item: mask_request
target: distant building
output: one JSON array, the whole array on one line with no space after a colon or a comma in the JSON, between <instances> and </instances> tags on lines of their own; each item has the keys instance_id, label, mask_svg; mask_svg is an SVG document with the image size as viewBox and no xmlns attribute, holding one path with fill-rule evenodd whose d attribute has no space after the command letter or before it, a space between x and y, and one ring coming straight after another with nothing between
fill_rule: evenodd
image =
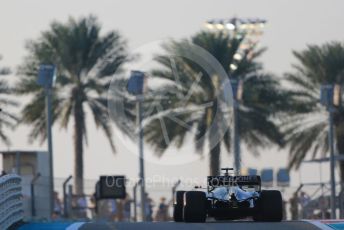
<instances>
[{"instance_id":1,"label":"distant building","mask_svg":"<svg viewBox=\"0 0 344 230\"><path fill-rule=\"evenodd\" d=\"M50 218L50 196L49 187L50 183L49 156L48 152L36 151L25 151L19 150L17 151L0 151L0 155L2 155L2 169L7 173L14 173L19 174L22 178L24 200L24 204L25 216L29 217L32 216L32 208L31 203L32 199L31 194L31 182L35 175L39 174L41 175L35 184L35 198L36 218Z\"/></svg>"}]
</instances>

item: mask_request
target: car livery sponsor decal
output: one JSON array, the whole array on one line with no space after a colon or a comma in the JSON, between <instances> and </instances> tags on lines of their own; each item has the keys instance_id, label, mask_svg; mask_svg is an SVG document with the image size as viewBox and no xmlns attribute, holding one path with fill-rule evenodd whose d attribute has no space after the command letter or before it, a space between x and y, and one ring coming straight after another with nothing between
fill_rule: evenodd
<instances>
[{"instance_id":1,"label":"car livery sponsor decal","mask_svg":"<svg viewBox=\"0 0 344 230\"><path fill-rule=\"evenodd\" d=\"M209 176L208 179L208 185L214 187L222 186L227 185L233 186L245 184L246 185L252 184L253 185L259 185L260 183L259 177L255 176Z\"/></svg>"}]
</instances>

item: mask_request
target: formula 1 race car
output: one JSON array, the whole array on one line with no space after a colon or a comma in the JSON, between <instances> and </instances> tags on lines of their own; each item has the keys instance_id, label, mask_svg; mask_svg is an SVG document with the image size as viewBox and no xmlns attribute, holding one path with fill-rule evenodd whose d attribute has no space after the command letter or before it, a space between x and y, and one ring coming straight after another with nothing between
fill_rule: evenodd
<instances>
[{"instance_id":1,"label":"formula 1 race car","mask_svg":"<svg viewBox=\"0 0 344 230\"><path fill-rule=\"evenodd\" d=\"M283 213L281 192L276 190L261 190L261 180L260 176L239 176L229 175L229 171L234 168L222 168L225 172L223 176L208 176L207 181L207 191L197 189L190 191L176 191L173 215L175 222L205 222L207 217L212 217L216 220L232 220L252 217L254 221L265 221L278 222L282 220Z\"/></svg>"}]
</instances>

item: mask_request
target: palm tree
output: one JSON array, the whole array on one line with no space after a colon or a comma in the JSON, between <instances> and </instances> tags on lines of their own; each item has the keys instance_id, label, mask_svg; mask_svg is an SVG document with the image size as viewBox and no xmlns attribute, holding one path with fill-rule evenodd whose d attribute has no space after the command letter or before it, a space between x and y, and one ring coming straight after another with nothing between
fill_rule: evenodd
<instances>
[{"instance_id":1,"label":"palm tree","mask_svg":"<svg viewBox=\"0 0 344 230\"><path fill-rule=\"evenodd\" d=\"M218 175L220 166L221 143L224 143L228 152L230 148L230 131L221 129L221 123L228 118L217 100L215 93L216 89L212 81L212 77L196 64L189 60L181 58L175 58L175 70L171 71L171 63L170 56L177 57L188 51L188 45L192 43L201 47L213 55L232 78L242 80L244 89L243 98L239 108L240 116L240 123L239 132L242 140L254 154L258 153L258 147L266 147L273 144L283 145L283 138L274 121L275 116L285 108L286 94L280 90L278 81L274 76L260 72L262 67L256 60L264 51L264 49L257 50L251 49L243 55L242 59L237 64L237 69L231 69L230 65L235 62L234 57L243 39L232 38L223 33L201 32L189 39L178 42L173 41L163 46L167 54L155 58L162 68L152 71L153 76L173 81L175 72L179 74L179 82L173 85L169 84L155 93L165 95L157 104L164 110L168 111L167 115L154 119L150 119L145 128L147 142L153 146L158 154L162 154L172 143L178 147L182 146L190 130L196 129L197 132L193 133L197 152L203 153L206 139L210 144L210 175ZM190 88L195 81L199 83L201 89L192 94L187 103L180 105L178 95L187 95ZM200 108L197 113L190 109L196 105L205 104L211 102L212 106ZM175 124L176 119L185 121L184 126ZM179 108L183 107L183 112L174 112ZM214 140L221 138L221 142L216 143ZM165 142L167 136L169 141ZM170 119L172 114L174 119ZM187 126L192 128L184 128Z\"/></svg>"},{"instance_id":2,"label":"palm tree","mask_svg":"<svg viewBox=\"0 0 344 230\"><path fill-rule=\"evenodd\" d=\"M31 142L40 136L42 143L46 137L44 106L44 90L36 84L37 68L40 63L50 63L57 66L57 76L53 94L53 122L58 121L63 128L67 128L71 117L74 122L74 186L77 194L83 194L83 151L84 145L87 140L86 117L87 107L93 116L96 126L102 129L109 141L111 148L115 153L115 147L113 142L111 125L107 115L107 107L106 92L112 76L119 66L126 60L127 52L126 43L118 32L113 31L100 36L101 27L95 17L91 16L77 20L70 18L67 23L53 22L49 30L42 33L39 39L29 42L27 48L29 55L24 63L19 69L21 77L16 92L20 95L29 94L33 96L31 101L22 109L22 122L33 126L30 135Z\"/></svg>"},{"instance_id":3,"label":"palm tree","mask_svg":"<svg viewBox=\"0 0 344 230\"><path fill-rule=\"evenodd\" d=\"M344 85L344 43L336 42L331 42L321 46L315 45L309 45L305 50L292 52L299 63L293 66L294 71L285 75L292 87L293 103L290 109L288 117L284 122L284 127L286 135L286 140L289 146L290 159L289 164L290 167L298 168L303 160L308 156L314 157L328 154L329 147L328 142L328 125L326 108L320 104L319 100L320 96L320 89L322 84L337 84ZM335 111L334 118L335 133L337 149L339 154L344 154L344 110L342 105ZM340 166L341 180L344 181L344 162L340 161Z\"/></svg>"},{"instance_id":4,"label":"palm tree","mask_svg":"<svg viewBox=\"0 0 344 230\"><path fill-rule=\"evenodd\" d=\"M9 96L12 91L7 82L5 79L0 79L0 140L7 145L10 145L10 141L7 136L4 130L5 127L12 129L13 129L17 121L17 120L16 116L9 111L10 107L17 106L17 103L13 100L10 99ZM0 77L10 74L10 72L9 68L1 67L0 65ZM2 58L0 54L0 56L0 61Z\"/></svg>"}]
</instances>

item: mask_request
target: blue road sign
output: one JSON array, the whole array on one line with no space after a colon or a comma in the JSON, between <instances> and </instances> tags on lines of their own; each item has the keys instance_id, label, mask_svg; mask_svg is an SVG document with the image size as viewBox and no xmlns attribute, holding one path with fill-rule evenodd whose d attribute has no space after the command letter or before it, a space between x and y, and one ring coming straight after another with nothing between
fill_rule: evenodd
<instances>
[{"instance_id":1,"label":"blue road sign","mask_svg":"<svg viewBox=\"0 0 344 230\"><path fill-rule=\"evenodd\" d=\"M263 169L261 172L261 177L262 185L264 186L271 187L273 184L273 169Z\"/></svg>"},{"instance_id":2,"label":"blue road sign","mask_svg":"<svg viewBox=\"0 0 344 230\"><path fill-rule=\"evenodd\" d=\"M128 92L134 95L139 95L143 94L144 83L144 79L145 75L144 72L138 71L131 71L131 75L127 86Z\"/></svg>"},{"instance_id":3,"label":"blue road sign","mask_svg":"<svg viewBox=\"0 0 344 230\"><path fill-rule=\"evenodd\" d=\"M43 64L39 66L38 79L37 81L38 85L45 87L52 88L53 84L54 85L56 77L56 69L55 65L45 64Z\"/></svg>"},{"instance_id":4,"label":"blue road sign","mask_svg":"<svg viewBox=\"0 0 344 230\"><path fill-rule=\"evenodd\" d=\"M290 180L289 171L285 168L281 168L277 173L277 185L283 187L288 187L290 184Z\"/></svg>"}]
</instances>

